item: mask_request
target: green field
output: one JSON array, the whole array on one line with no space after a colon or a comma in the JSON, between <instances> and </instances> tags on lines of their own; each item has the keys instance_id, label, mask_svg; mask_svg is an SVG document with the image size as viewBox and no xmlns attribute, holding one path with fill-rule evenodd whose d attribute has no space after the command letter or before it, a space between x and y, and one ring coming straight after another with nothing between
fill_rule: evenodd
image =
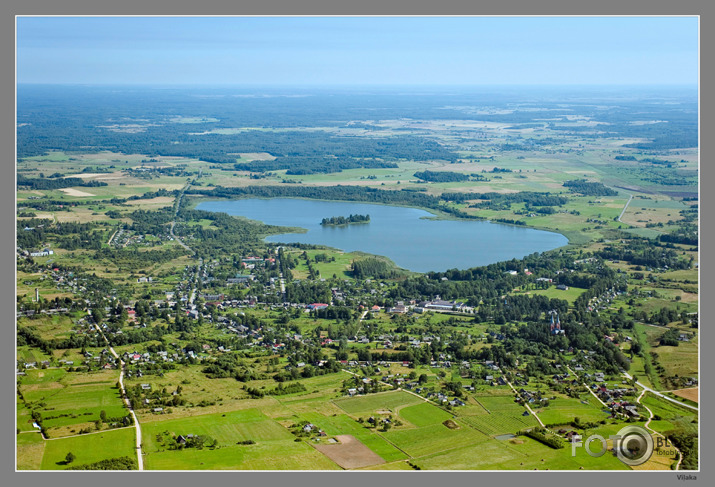
<instances>
[{"instance_id":1,"label":"green field","mask_svg":"<svg viewBox=\"0 0 715 487\"><path fill-rule=\"evenodd\" d=\"M480 404L479 408L475 407L465 410L465 415L461 415L461 408L456 411L460 415L460 419L487 436L492 436L509 433L515 433L525 428L539 425L533 416L524 416L525 408L515 402L512 395L499 395L487 396L481 395L475 398Z\"/></svg>"},{"instance_id":2,"label":"green field","mask_svg":"<svg viewBox=\"0 0 715 487\"><path fill-rule=\"evenodd\" d=\"M372 414L380 410L387 410L395 412L401 407L408 406L421 403L423 400L413 395L403 391L394 391L351 398L339 399L333 402L346 412L353 415L368 414Z\"/></svg>"},{"instance_id":3,"label":"green field","mask_svg":"<svg viewBox=\"0 0 715 487\"><path fill-rule=\"evenodd\" d=\"M487 436L472 428L460 420L455 420L460 429L451 429L442 424L435 424L418 428L399 430L392 430L382 434L382 436L412 457L418 457L439 451L450 450L458 447L482 443L488 440Z\"/></svg>"},{"instance_id":4,"label":"green field","mask_svg":"<svg viewBox=\"0 0 715 487\"><path fill-rule=\"evenodd\" d=\"M290 470L313 469L335 469L340 468L304 442L295 442L294 437L288 430L269 418L256 408L222 414L199 415L175 420L158 421L143 424L142 429L144 460L146 469L161 470ZM178 435L207 435L217 440L219 445L215 448L171 450L157 441L156 436L166 431ZM257 443L250 445L239 445L235 443L251 439Z\"/></svg>"},{"instance_id":5,"label":"green field","mask_svg":"<svg viewBox=\"0 0 715 487\"><path fill-rule=\"evenodd\" d=\"M506 470L578 470L582 468L588 470L628 470L628 467L611 454L596 458L589 456L583 449L577 450L576 456L571 457L571 449L567 447L557 450L548 447L532 439L524 437L519 437L513 440L490 440L475 446L467 446L440 453L434 453L417 459L413 461L423 469Z\"/></svg>"},{"instance_id":6,"label":"green field","mask_svg":"<svg viewBox=\"0 0 715 487\"><path fill-rule=\"evenodd\" d=\"M452 415L445 411L429 403L423 403L412 406L402 408L399 413L399 416L403 418L415 426L419 427L442 423L447 420L452 418Z\"/></svg>"},{"instance_id":7,"label":"green field","mask_svg":"<svg viewBox=\"0 0 715 487\"><path fill-rule=\"evenodd\" d=\"M60 470L66 467L64 463L66 455L71 452L75 455L76 459L70 466L92 463L107 459L127 456L136 459L135 446L135 428L124 428L116 430L110 430L98 433L76 436L66 438L45 440L45 448L41 468L45 470Z\"/></svg>"},{"instance_id":8,"label":"green field","mask_svg":"<svg viewBox=\"0 0 715 487\"><path fill-rule=\"evenodd\" d=\"M21 378L20 390L26 403L41 414L43 425L51 435L55 428L69 425L93 422L100 418L100 412L104 410L108 418L121 418L127 415L119 390L114 386L119 374L114 370L89 373L69 373L64 369L29 370L26 377Z\"/></svg>"},{"instance_id":9,"label":"green field","mask_svg":"<svg viewBox=\"0 0 715 487\"><path fill-rule=\"evenodd\" d=\"M698 414L697 412L678 405L649 393L646 393L641 402L651 410L653 414L661 417L663 419L652 421L649 426L659 432L663 432L675 429L679 429L688 432L697 433L698 429Z\"/></svg>"},{"instance_id":10,"label":"green field","mask_svg":"<svg viewBox=\"0 0 715 487\"><path fill-rule=\"evenodd\" d=\"M590 394L582 395L581 399L589 403L584 405L580 400L568 397L558 397L549 401L549 405L535 410L540 419L547 425L552 424L556 425L570 423L576 417L583 421L590 422L595 422L606 419L610 414L603 411L605 408Z\"/></svg>"},{"instance_id":11,"label":"green field","mask_svg":"<svg viewBox=\"0 0 715 487\"><path fill-rule=\"evenodd\" d=\"M570 287L566 290L559 290L554 286L552 286L547 289L543 290L532 290L526 291L532 295L542 295L547 297L551 299L560 299L567 300L571 305L585 290L585 289L574 287Z\"/></svg>"},{"instance_id":12,"label":"green field","mask_svg":"<svg viewBox=\"0 0 715 487\"><path fill-rule=\"evenodd\" d=\"M387 462L391 462L408 458L406 454L387 441L382 437L382 433L378 433L359 423L347 415L343 414L328 416L316 413L306 413L300 415L300 419L311 422L321 429L323 429L328 436L343 435L352 435Z\"/></svg>"}]
</instances>

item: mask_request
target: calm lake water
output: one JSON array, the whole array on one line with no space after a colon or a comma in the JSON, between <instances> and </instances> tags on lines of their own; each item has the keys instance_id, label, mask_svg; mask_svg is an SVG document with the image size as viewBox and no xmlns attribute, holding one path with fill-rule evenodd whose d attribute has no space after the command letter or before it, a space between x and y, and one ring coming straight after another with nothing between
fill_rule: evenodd
<instances>
[{"instance_id":1,"label":"calm lake water","mask_svg":"<svg viewBox=\"0 0 715 487\"><path fill-rule=\"evenodd\" d=\"M442 271L454 268L464 269L522 257L535 252L544 252L567 244L568 240L561 234L482 221L429 219L435 215L419 209L372 204L283 198L267 199L245 199L226 201L206 201L198 204L197 210L217 211L261 221L267 224L306 228L308 233L294 233L269 236L266 240L271 242L319 244L347 251L360 251L388 257L401 267L415 272ZM336 216L347 216L351 214L370 214L370 223L342 226L320 226L321 219Z\"/></svg>"}]
</instances>

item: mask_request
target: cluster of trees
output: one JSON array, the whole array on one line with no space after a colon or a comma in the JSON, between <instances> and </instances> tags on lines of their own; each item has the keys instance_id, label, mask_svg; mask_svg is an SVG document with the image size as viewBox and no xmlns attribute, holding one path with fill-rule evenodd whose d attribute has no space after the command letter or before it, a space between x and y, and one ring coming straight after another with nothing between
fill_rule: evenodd
<instances>
[{"instance_id":1,"label":"cluster of trees","mask_svg":"<svg viewBox=\"0 0 715 487\"><path fill-rule=\"evenodd\" d=\"M309 363L303 367L291 366L290 370L286 370L278 373L273 376L274 380L280 383L303 378L308 378L316 376L340 372L340 364L331 358L321 367L315 367ZM316 350L308 350L291 358L291 362L298 360L294 357L317 356L322 357L322 351L317 347L309 347Z\"/></svg>"},{"instance_id":2,"label":"cluster of trees","mask_svg":"<svg viewBox=\"0 0 715 487\"><path fill-rule=\"evenodd\" d=\"M316 318L334 320L349 320L355 318L355 312L351 308L342 306L332 306L327 308L314 310L311 314Z\"/></svg>"},{"instance_id":3,"label":"cluster of trees","mask_svg":"<svg viewBox=\"0 0 715 487\"><path fill-rule=\"evenodd\" d=\"M286 288L286 301L293 303L330 303L332 297L332 293L329 285L325 282L300 281L296 282L287 283Z\"/></svg>"},{"instance_id":4,"label":"cluster of trees","mask_svg":"<svg viewBox=\"0 0 715 487\"><path fill-rule=\"evenodd\" d=\"M273 160L252 161L247 163L239 163L234 166L236 170L258 172L267 172L287 169L286 175L302 175L320 173L331 173L340 172L347 169L364 168L396 168L399 166L394 162L387 162L383 160L348 157L340 157L313 155L315 156L299 156L279 157Z\"/></svg>"},{"instance_id":5,"label":"cluster of trees","mask_svg":"<svg viewBox=\"0 0 715 487\"><path fill-rule=\"evenodd\" d=\"M613 260L622 260L634 265L656 268L663 268L667 266L670 269L689 269L692 265L692 258L685 259L674 250L657 244L659 240L633 237L628 240L626 246L620 245L608 244L594 254L604 259Z\"/></svg>"},{"instance_id":6,"label":"cluster of trees","mask_svg":"<svg viewBox=\"0 0 715 487\"><path fill-rule=\"evenodd\" d=\"M568 198L563 196L559 196L543 192L531 192L503 193L488 192L490 193L464 194L458 194L450 193L441 197L445 198L449 198L456 201L462 197L466 196L470 199L483 200L469 206L472 208L483 208L497 210L509 210L512 204L518 204L523 203L529 206L543 207L550 206L562 206L568 202Z\"/></svg>"},{"instance_id":7,"label":"cluster of trees","mask_svg":"<svg viewBox=\"0 0 715 487\"><path fill-rule=\"evenodd\" d=\"M85 182L83 179L74 177L66 178L58 178L54 179L44 178L29 178L19 172L17 175L17 184L18 188L22 188L34 190L50 190L66 188L78 186L87 187L92 187L107 186L107 182L95 181L89 181Z\"/></svg>"},{"instance_id":8,"label":"cluster of trees","mask_svg":"<svg viewBox=\"0 0 715 487\"><path fill-rule=\"evenodd\" d=\"M680 332L676 329L670 329L662 334L659 339L659 346L679 346L679 340Z\"/></svg>"},{"instance_id":9,"label":"cluster of trees","mask_svg":"<svg viewBox=\"0 0 715 487\"><path fill-rule=\"evenodd\" d=\"M427 170L414 173L414 177L430 182L457 182L469 180L469 175L450 171L432 171Z\"/></svg>"},{"instance_id":10,"label":"cluster of trees","mask_svg":"<svg viewBox=\"0 0 715 487\"><path fill-rule=\"evenodd\" d=\"M580 180L572 180L564 182L563 186L568 188L571 192L583 194L585 196L616 196L618 193L599 182L590 182L582 179Z\"/></svg>"},{"instance_id":11,"label":"cluster of trees","mask_svg":"<svg viewBox=\"0 0 715 487\"><path fill-rule=\"evenodd\" d=\"M529 430L525 430L522 434L533 439L538 441L554 449L560 449L564 448L564 441L550 433L544 428L533 428Z\"/></svg>"},{"instance_id":12,"label":"cluster of trees","mask_svg":"<svg viewBox=\"0 0 715 487\"><path fill-rule=\"evenodd\" d=\"M272 226L233 217L225 213L196 210L191 210L187 208L188 203L185 197L178 215L184 221L175 225L174 232L177 236L193 237L190 243L191 248L199 255L205 258L219 258L229 254L242 254L246 255L257 252L263 237L268 234L286 232L285 227ZM211 226L191 225L182 222L194 222L202 219L211 220Z\"/></svg>"},{"instance_id":13,"label":"cluster of trees","mask_svg":"<svg viewBox=\"0 0 715 487\"><path fill-rule=\"evenodd\" d=\"M354 277L358 279L374 278L385 279L395 278L400 275L400 272L387 262L377 258L370 258L352 261L351 269Z\"/></svg>"},{"instance_id":14,"label":"cluster of trees","mask_svg":"<svg viewBox=\"0 0 715 487\"><path fill-rule=\"evenodd\" d=\"M479 219L458 209L446 205L444 199L417 191L393 191L361 186L313 186L285 185L283 186L269 186L225 187L217 186L212 189L198 188L190 188L186 194L200 194L205 196L230 198L245 197L273 198L280 197L293 197L328 200L369 202L436 209L462 218Z\"/></svg>"},{"instance_id":15,"label":"cluster of trees","mask_svg":"<svg viewBox=\"0 0 715 487\"><path fill-rule=\"evenodd\" d=\"M266 394L276 396L298 393L299 392L303 392L307 390L303 384L299 382L294 382L284 386L283 383L279 383L277 387L267 391Z\"/></svg>"},{"instance_id":16,"label":"cluster of trees","mask_svg":"<svg viewBox=\"0 0 715 487\"><path fill-rule=\"evenodd\" d=\"M699 453L697 432L692 433L678 430L666 432L665 436L668 440L679 449L682 455L682 459L681 468L684 470L698 470L698 463Z\"/></svg>"},{"instance_id":17,"label":"cluster of trees","mask_svg":"<svg viewBox=\"0 0 715 487\"><path fill-rule=\"evenodd\" d=\"M234 353L221 355L203 368L203 372L210 378L227 378L232 377L239 381L244 382L261 378L264 378L264 376L241 360L238 354Z\"/></svg>"},{"instance_id":18,"label":"cluster of trees","mask_svg":"<svg viewBox=\"0 0 715 487\"><path fill-rule=\"evenodd\" d=\"M665 186L689 186L693 193L697 192L698 175L697 170L677 169L653 165L651 166L641 166L637 168L618 168L622 172L627 172L629 176L634 176L641 180L655 184Z\"/></svg>"},{"instance_id":19,"label":"cluster of trees","mask_svg":"<svg viewBox=\"0 0 715 487\"><path fill-rule=\"evenodd\" d=\"M324 225L328 226L333 225L335 226L340 225L345 225L353 223L365 223L370 221L370 214L363 215L359 214L351 214L347 217L341 216L336 216L328 218L323 218L320 225Z\"/></svg>"},{"instance_id":20,"label":"cluster of trees","mask_svg":"<svg viewBox=\"0 0 715 487\"><path fill-rule=\"evenodd\" d=\"M33 219L24 221L18 220L16 224L17 228L17 245L26 249L38 248L52 239L57 242L58 247L73 250L80 248L87 249L97 249L99 244L106 240L104 224L71 222L53 223L51 219ZM34 229L25 231L26 226Z\"/></svg>"},{"instance_id":21,"label":"cluster of trees","mask_svg":"<svg viewBox=\"0 0 715 487\"><path fill-rule=\"evenodd\" d=\"M666 243L674 243L698 246L699 242L699 230L697 224L684 224L667 234L659 236L659 241Z\"/></svg>"},{"instance_id":22,"label":"cluster of trees","mask_svg":"<svg viewBox=\"0 0 715 487\"><path fill-rule=\"evenodd\" d=\"M66 468L66 470L137 470L138 466L135 459L126 456L114 458L94 462L89 464L77 465ZM72 463L75 459L75 455L70 452L65 459L66 464Z\"/></svg>"}]
</instances>

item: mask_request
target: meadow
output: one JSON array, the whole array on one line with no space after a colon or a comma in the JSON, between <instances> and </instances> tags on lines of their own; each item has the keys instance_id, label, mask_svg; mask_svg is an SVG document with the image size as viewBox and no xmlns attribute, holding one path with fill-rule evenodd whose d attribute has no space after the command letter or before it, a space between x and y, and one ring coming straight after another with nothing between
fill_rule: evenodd
<instances>
[{"instance_id":1,"label":"meadow","mask_svg":"<svg viewBox=\"0 0 715 487\"><path fill-rule=\"evenodd\" d=\"M45 440L44 452L41 465L41 470L62 470L69 466L88 464L104 460L126 456L136 459L135 438L134 427L115 430L109 430L97 433L76 436L65 438ZM68 466L65 462L65 457L70 452L74 454L76 458L73 463Z\"/></svg>"}]
</instances>

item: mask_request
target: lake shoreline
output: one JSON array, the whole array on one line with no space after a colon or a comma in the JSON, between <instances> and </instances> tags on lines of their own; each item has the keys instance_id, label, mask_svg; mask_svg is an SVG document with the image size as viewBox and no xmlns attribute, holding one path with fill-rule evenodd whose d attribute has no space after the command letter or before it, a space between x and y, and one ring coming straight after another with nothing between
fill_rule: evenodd
<instances>
[{"instance_id":1,"label":"lake shoreline","mask_svg":"<svg viewBox=\"0 0 715 487\"><path fill-rule=\"evenodd\" d=\"M563 247L575 245L572 241L574 239L573 235L569 236L572 232L565 232L549 227L529 225L518 225L511 223L494 221L484 217L462 218L450 213L444 212L437 209L415 205L405 205L397 203L368 202L351 200L347 199L343 200L316 198L312 198L297 196L268 197L249 195L239 195L232 197L197 195L189 195L189 203L188 207L192 209L197 209L196 206L202 203L216 201L234 201L252 199L270 200L280 198L300 200L374 205L378 206L397 207L422 210L432 214L432 216L423 216L422 219L430 220L459 221L479 221L494 224L512 227L537 230L557 234L566 238L568 242Z\"/></svg>"},{"instance_id":2,"label":"lake shoreline","mask_svg":"<svg viewBox=\"0 0 715 487\"><path fill-rule=\"evenodd\" d=\"M291 243L317 245L349 252L357 251L388 258L400 268L417 273L472 268L522 257L537 252L542 253L568 245L568 239L560 233L521 226L500 224L481 219L440 218L435 210L416 207L374 203L286 197L272 198L251 197L247 198L202 198L191 202L197 210L221 212L270 225L303 229L302 231L267 235L264 240L269 243ZM370 225L322 225L319 218L325 214L342 214L356 211L371 214Z\"/></svg>"}]
</instances>

